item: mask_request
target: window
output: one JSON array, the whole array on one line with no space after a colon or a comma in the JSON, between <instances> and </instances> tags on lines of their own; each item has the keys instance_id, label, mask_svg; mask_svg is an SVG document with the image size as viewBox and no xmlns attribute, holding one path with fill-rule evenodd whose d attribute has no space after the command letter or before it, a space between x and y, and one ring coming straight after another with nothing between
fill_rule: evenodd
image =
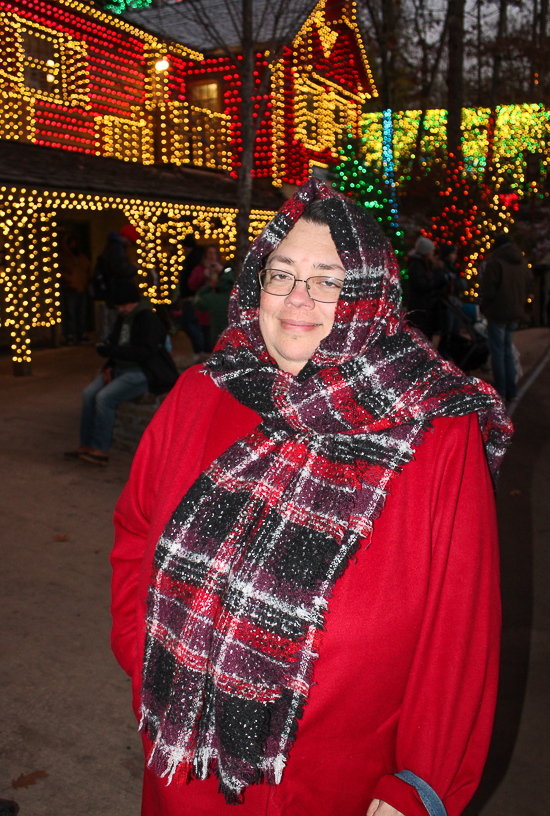
<instances>
[{"instance_id":1,"label":"window","mask_svg":"<svg viewBox=\"0 0 550 816\"><path fill-rule=\"evenodd\" d=\"M4 59L0 64L0 77L7 79L12 84L18 84L20 93L27 97L36 97L62 104L66 103L89 107L88 59L85 42L73 38L61 31L33 22L28 19L10 13L10 18L0 18L0 28L4 49Z\"/></svg>"},{"instance_id":2,"label":"window","mask_svg":"<svg viewBox=\"0 0 550 816\"><path fill-rule=\"evenodd\" d=\"M207 81L205 82L195 83L190 86L189 91L190 101L192 105L209 110L213 112L220 112L221 107L220 102L219 86L217 81Z\"/></svg>"},{"instance_id":3,"label":"window","mask_svg":"<svg viewBox=\"0 0 550 816\"><path fill-rule=\"evenodd\" d=\"M29 31L24 31L23 36L23 46L28 59L37 61L43 63L54 59L55 55L54 44L52 40Z\"/></svg>"},{"instance_id":4,"label":"window","mask_svg":"<svg viewBox=\"0 0 550 816\"><path fill-rule=\"evenodd\" d=\"M23 31L22 46L24 54L23 63L23 80L26 87L48 94L55 93L58 80L60 56L58 43L37 29Z\"/></svg>"},{"instance_id":5,"label":"window","mask_svg":"<svg viewBox=\"0 0 550 816\"><path fill-rule=\"evenodd\" d=\"M318 152L328 149L335 153L338 148L338 143L345 134L348 127L354 128L355 114L354 104L321 85L317 85L308 79L298 78L296 84L295 109L295 128L296 138L304 144L308 149Z\"/></svg>"}]
</instances>

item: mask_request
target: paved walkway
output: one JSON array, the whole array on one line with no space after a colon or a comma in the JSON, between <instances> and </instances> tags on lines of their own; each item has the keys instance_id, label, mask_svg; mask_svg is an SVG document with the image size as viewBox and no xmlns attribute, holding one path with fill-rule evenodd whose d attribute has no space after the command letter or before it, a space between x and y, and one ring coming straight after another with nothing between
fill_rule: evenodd
<instances>
[{"instance_id":1,"label":"paved walkway","mask_svg":"<svg viewBox=\"0 0 550 816\"><path fill-rule=\"evenodd\" d=\"M17 799L23 816L138 816L140 795L141 749L131 708L129 682L115 662L109 648L109 554L112 538L111 513L130 470L131 455L113 450L108 469L63 460L62 452L76 445L81 390L99 367L93 348L79 347L39 351L34 356L32 378L12 378L9 359L0 359L0 465L4 485L0 496L2 572L0 654L0 797ZM503 469L499 497L502 547L505 633L503 655L503 679L492 751L480 791L467 813L488 816L546 816L550 806L550 753L547 729L550 697L548 690L550 603L548 599L550 524L550 364L523 398L515 413L516 437ZM550 330L517 333L517 339L526 368L532 368L550 344ZM11 780L40 771L35 785L13 789Z\"/></svg>"}]
</instances>

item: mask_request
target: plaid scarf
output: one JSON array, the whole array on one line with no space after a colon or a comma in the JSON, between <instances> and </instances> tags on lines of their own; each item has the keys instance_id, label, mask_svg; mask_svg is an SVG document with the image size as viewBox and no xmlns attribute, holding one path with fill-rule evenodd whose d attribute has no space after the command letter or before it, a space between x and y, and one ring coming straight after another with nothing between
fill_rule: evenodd
<instances>
[{"instance_id":1,"label":"plaid scarf","mask_svg":"<svg viewBox=\"0 0 550 816\"><path fill-rule=\"evenodd\" d=\"M311 685L329 598L336 583L383 509L391 479L410 461L434 418L478 413L491 471L495 475L512 429L499 397L488 384L465 377L455 366L442 360L422 335L404 324L400 303L399 271L393 254L371 217L316 179L311 179L283 207L253 245L231 298L229 326L206 368L215 383L261 416L261 425L227 449L195 481L176 508L157 544L149 589L142 694L142 727L153 743L149 763L158 775L205 778L214 770L228 802L237 802L245 786L262 781L279 783ZM347 273L331 330L297 378L280 370L268 355L259 327L259 269L314 197L323 199L333 239Z\"/></svg>"}]
</instances>

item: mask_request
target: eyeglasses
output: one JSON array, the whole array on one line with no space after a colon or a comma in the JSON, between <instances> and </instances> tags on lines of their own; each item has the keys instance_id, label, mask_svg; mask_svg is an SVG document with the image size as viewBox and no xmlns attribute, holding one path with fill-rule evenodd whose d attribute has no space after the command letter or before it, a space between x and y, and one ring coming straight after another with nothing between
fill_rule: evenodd
<instances>
[{"instance_id":1,"label":"eyeglasses","mask_svg":"<svg viewBox=\"0 0 550 816\"><path fill-rule=\"evenodd\" d=\"M312 300L327 303L337 302L344 283L344 281L337 278L324 276L313 276L306 279L297 279L292 273L276 269L265 269L260 272L259 277L261 289L269 294L285 297L291 294L298 282L304 282L307 293Z\"/></svg>"}]
</instances>

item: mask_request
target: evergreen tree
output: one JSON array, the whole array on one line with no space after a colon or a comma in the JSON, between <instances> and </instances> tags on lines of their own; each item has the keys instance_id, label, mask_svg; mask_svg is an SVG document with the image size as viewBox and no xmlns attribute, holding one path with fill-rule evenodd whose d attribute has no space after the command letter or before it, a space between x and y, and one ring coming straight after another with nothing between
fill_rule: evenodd
<instances>
[{"instance_id":1,"label":"evergreen tree","mask_svg":"<svg viewBox=\"0 0 550 816\"><path fill-rule=\"evenodd\" d=\"M331 170L335 178L334 185L338 190L355 200L357 204L369 211L390 241L399 259L403 257L404 253L403 234L398 225L397 214L394 191L381 172L375 172L363 159L363 140L353 137L349 132L347 138L341 149L341 155L340 162Z\"/></svg>"}]
</instances>

